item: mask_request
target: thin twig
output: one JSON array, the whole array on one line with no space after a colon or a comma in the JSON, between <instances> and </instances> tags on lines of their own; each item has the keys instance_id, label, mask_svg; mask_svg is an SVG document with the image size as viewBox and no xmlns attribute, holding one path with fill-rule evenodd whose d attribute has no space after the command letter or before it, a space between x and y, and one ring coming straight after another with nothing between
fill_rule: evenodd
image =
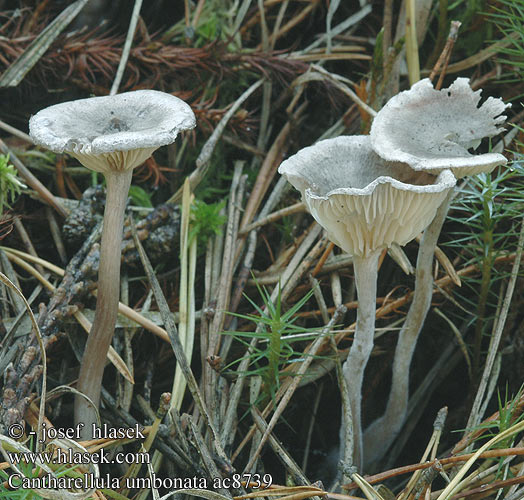
<instances>
[{"instance_id":1,"label":"thin twig","mask_svg":"<svg viewBox=\"0 0 524 500\"><path fill-rule=\"evenodd\" d=\"M268 427L257 408L253 406L251 412L254 421L259 430L266 435L273 450L277 455L293 478L295 482L301 485L309 485L309 482L294 460L271 433L268 433Z\"/></svg>"},{"instance_id":2,"label":"thin twig","mask_svg":"<svg viewBox=\"0 0 524 500\"><path fill-rule=\"evenodd\" d=\"M439 58L433 68L429 76L430 81L434 81L433 80L440 69L444 61L449 61L450 54L458 36L458 31L461 25L460 21L452 21L451 24L450 30L446 44Z\"/></svg>"},{"instance_id":3,"label":"thin twig","mask_svg":"<svg viewBox=\"0 0 524 500\"><path fill-rule=\"evenodd\" d=\"M299 202L295 204L274 212L267 216L262 218L258 218L256 221L242 228L239 232L239 236L246 234L253 230L265 225L270 224L284 217L297 213L308 212L303 202Z\"/></svg>"},{"instance_id":4,"label":"thin twig","mask_svg":"<svg viewBox=\"0 0 524 500\"><path fill-rule=\"evenodd\" d=\"M46 215L48 219L50 232L54 242L57 251L59 256L62 263L66 263L68 259L64 244L62 239L61 234L60 228L55 216L50 207L46 207Z\"/></svg>"},{"instance_id":5,"label":"thin twig","mask_svg":"<svg viewBox=\"0 0 524 500\"><path fill-rule=\"evenodd\" d=\"M115 77L110 91L110 95L115 95L118 91L127 63L138 21L143 0L135 0L135 1L125 42Z\"/></svg>"},{"instance_id":6,"label":"thin twig","mask_svg":"<svg viewBox=\"0 0 524 500\"><path fill-rule=\"evenodd\" d=\"M29 143L29 144L33 144L33 141L29 135L4 122L4 121L0 120L0 128L13 135Z\"/></svg>"},{"instance_id":7,"label":"thin twig","mask_svg":"<svg viewBox=\"0 0 524 500\"><path fill-rule=\"evenodd\" d=\"M223 255L217 301L216 310L211 327L209 331L209 346L208 355L213 356L217 355L220 344L220 334L224 322L225 314L228 309L232 284L234 247L235 246L237 233L238 228L234 226L235 219L234 215L237 208L237 191L244 165L244 161L240 161L235 164L235 169L230 191L230 199L228 209L228 215Z\"/></svg>"}]
</instances>

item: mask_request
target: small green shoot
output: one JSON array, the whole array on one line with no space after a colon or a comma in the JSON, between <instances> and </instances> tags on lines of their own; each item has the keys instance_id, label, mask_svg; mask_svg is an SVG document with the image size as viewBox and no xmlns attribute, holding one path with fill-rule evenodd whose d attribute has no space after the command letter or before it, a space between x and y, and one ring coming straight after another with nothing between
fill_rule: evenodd
<instances>
[{"instance_id":1,"label":"small green shoot","mask_svg":"<svg viewBox=\"0 0 524 500\"><path fill-rule=\"evenodd\" d=\"M129 191L129 197L131 198L131 202L135 205L141 207L153 208L153 204L152 204L150 195L144 189L139 186L131 185Z\"/></svg>"},{"instance_id":2,"label":"small green shoot","mask_svg":"<svg viewBox=\"0 0 524 500\"><path fill-rule=\"evenodd\" d=\"M252 352L251 368L246 374L252 376L257 375L261 377L263 382L263 401L274 398L280 385L281 370L284 365L303 359L304 353L293 348L295 342L315 339L319 329L310 329L294 324L298 318L297 313L307 302L313 294L313 290L311 290L284 313L282 307L280 284L278 295L274 304L271 298L271 294L257 283L256 286L264 304L263 308L257 305L253 300L245 296L258 314L248 314L228 313L234 316L255 323L258 327L252 332L236 331L223 333L233 336L247 346L252 338L257 338L258 342ZM225 368L229 368L241 360L237 360Z\"/></svg>"},{"instance_id":3,"label":"small green shoot","mask_svg":"<svg viewBox=\"0 0 524 500\"><path fill-rule=\"evenodd\" d=\"M0 155L0 215L3 213L5 208L10 209L16 198L26 186L20 179L17 174L17 171L14 166L9 163L9 156L4 155Z\"/></svg>"},{"instance_id":4,"label":"small green shoot","mask_svg":"<svg viewBox=\"0 0 524 500\"><path fill-rule=\"evenodd\" d=\"M205 245L209 237L220 234L223 225L228 218L220 213L225 206L226 202L224 201L218 203L210 204L200 200L194 200L191 209L192 222L191 223L191 230L188 238L190 242L197 235L201 242L200 248L205 248Z\"/></svg>"}]
</instances>

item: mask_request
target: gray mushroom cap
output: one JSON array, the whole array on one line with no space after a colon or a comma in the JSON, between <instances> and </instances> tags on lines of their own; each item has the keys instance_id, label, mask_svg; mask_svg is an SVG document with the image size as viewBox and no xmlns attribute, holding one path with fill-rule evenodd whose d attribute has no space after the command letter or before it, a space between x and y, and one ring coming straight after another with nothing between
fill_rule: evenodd
<instances>
[{"instance_id":1,"label":"gray mushroom cap","mask_svg":"<svg viewBox=\"0 0 524 500\"><path fill-rule=\"evenodd\" d=\"M370 132L372 146L376 153L386 160L407 162L414 170L424 170L436 173L444 169L450 168L457 178L482 172L488 172L497 166L508 162L503 155L495 153L476 155L472 154L467 150L477 148L483 138L495 136L503 130L500 126L507 119L502 113L511 104L505 104L501 99L490 97L480 106L481 91L472 91L467 78L457 78L449 88L435 91L429 79L422 80L413 85L410 90L402 92L391 98L375 117Z\"/></svg>"},{"instance_id":2,"label":"gray mushroom cap","mask_svg":"<svg viewBox=\"0 0 524 500\"><path fill-rule=\"evenodd\" d=\"M139 90L111 96L96 97L61 103L44 109L31 117L29 125L30 134L35 143L58 153L67 152L81 161L86 167L103 172L109 169L126 169L136 167L151 155L154 150L175 141L179 131L194 128L195 124L195 116L189 105L180 99L167 93L151 90Z\"/></svg>"},{"instance_id":3,"label":"gray mushroom cap","mask_svg":"<svg viewBox=\"0 0 524 500\"><path fill-rule=\"evenodd\" d=\"M311 214L327 232L329 239L351 255L365 256L374 251L390 246L394 243L404 245L415 237L430 223L448 191L455 186L456 180L450 170L443 170L438 176L412 170L406 163L385 161L373 151L369 136L342 136L334 139L325 140L303 149L280 165L279 172L302 193L303 199Z\"/></svg>"}]
</instances>

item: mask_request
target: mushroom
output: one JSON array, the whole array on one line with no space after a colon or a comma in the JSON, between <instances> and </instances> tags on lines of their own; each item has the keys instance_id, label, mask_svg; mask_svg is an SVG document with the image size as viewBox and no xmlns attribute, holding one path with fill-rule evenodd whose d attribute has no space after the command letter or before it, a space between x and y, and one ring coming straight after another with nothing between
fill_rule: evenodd
<instances>
[{"instance_id":1,"label":"mushroom","mask_svg":"<svg viewBox=\"0 0 524 500\"><path fill-rule=\"evenodd\" d=\"M376 290L378 259L381 250L395 243L403 245L410 241L431 222L438 207L456 182L450 170L444 170L437 176L422 172L416 172L405 163L385 161L372 150L369 136L343 136L322 141L303 149L280 165L279 170L301 193L306 206L314 218L326 230L330 240L352 255L358 299L357 320L353 343L344 366L344 374L347 381L352 412L354 444L353 462L358 465L362 460L361 405L361 393L364 371L373 346L376 306Z\"/></svg>"},{"instance_id":2,"label":"mushroom","mask_svg":"<svg viewBox=\"0 0 524 500\"><path fill-rule=\"evenodd\" d=\"M508 106L501 99L490 97L479 107L481 90L473 92L466 78L459 78L448 88L436 91L428 79L419 81L409 89L391 98L375 117L370 132L371 141L374 151L383 158L390 161L404 161L417 171L436 173L449 167L457 178L492 171L496 166L505 165L507 161L503 155L495 153L474 155L469 150L478 146L483 138L494 136L504 129L500 128L507 117L501 115ZM363 436L367 463L373 462L383 455L400 431L405 420L407 410L409 390L409 371L416 343L431 303L433 280L431 271L435 248L453 193L451 189L437 211L434 219L425 231L420 244L416 267L414 297L399 336L394 357L391 389L384 415L371 424Z\"/></svg>"},{"instance_id":3,"label":"mushroom","mask_svg":"<svg viewBox=\"0 0 524 500\"><path fill-rule=\"evenodd\" d=\"M472 154L468 150L477 148L483 138L495 136L503 130L498 126L504 123L506 116L501 115L508 106L501 99L490 97L479 107L481 91L472 91L467 78L457 78L449 88L438 90L434 89L429 79L422 80L413 85L410 90L399 93L388 101L374 119L370 133L372 146L375 152L386 160L406 162L415 170L437 173L441 170L450 168L457 178L490 171L506 159L496 152L479 155Z\"/></svg>"},{"instance_id":4,"label":"mushroom","mask_svg":"<svg viewBox=\"0 0 524 500\"><path fill-rule=\"evenodd\" d=\"M62 103L43 109L29 120L30 134L35 143L58 153L67 152L89 169L102 173L106 179L107 191L100 254L97 303L94 321L87 341L81 365L77 388L98 407L105 361L115 327L118 307L122 232L125 207L134 168L143 163L157 148L174 142L179 131L195 127L195 118L190 106L175 96L154 90L140 90L112 96L97 97ZM96 412L82 396L75 399L75 420L90 427L95 423Z\"/></svg>"}]
</instances>

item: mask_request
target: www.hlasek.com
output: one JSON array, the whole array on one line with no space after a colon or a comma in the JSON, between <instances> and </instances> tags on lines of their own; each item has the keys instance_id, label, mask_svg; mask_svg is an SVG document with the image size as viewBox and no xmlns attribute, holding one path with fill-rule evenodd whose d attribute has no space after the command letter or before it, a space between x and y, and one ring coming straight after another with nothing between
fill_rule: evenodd
<instances>
[{"instance_id":1,"label":"www.hlasek.com","mask_svg":"<svg viewBox=\"0 0 524 500\"><path fill-rule=\"evenodd\" d=\"M146 464L150 464L150 455L146 452L129 453L119 452L114 455L108 452L103 448L95 452L81 452L70 448L65 450L60 448L56 448L51 452L7 452L8 457L13 465L38 463L51 464L68 464L72 465L93 464L134 464L132 463Z\"/></svg>"}]
</instances>

